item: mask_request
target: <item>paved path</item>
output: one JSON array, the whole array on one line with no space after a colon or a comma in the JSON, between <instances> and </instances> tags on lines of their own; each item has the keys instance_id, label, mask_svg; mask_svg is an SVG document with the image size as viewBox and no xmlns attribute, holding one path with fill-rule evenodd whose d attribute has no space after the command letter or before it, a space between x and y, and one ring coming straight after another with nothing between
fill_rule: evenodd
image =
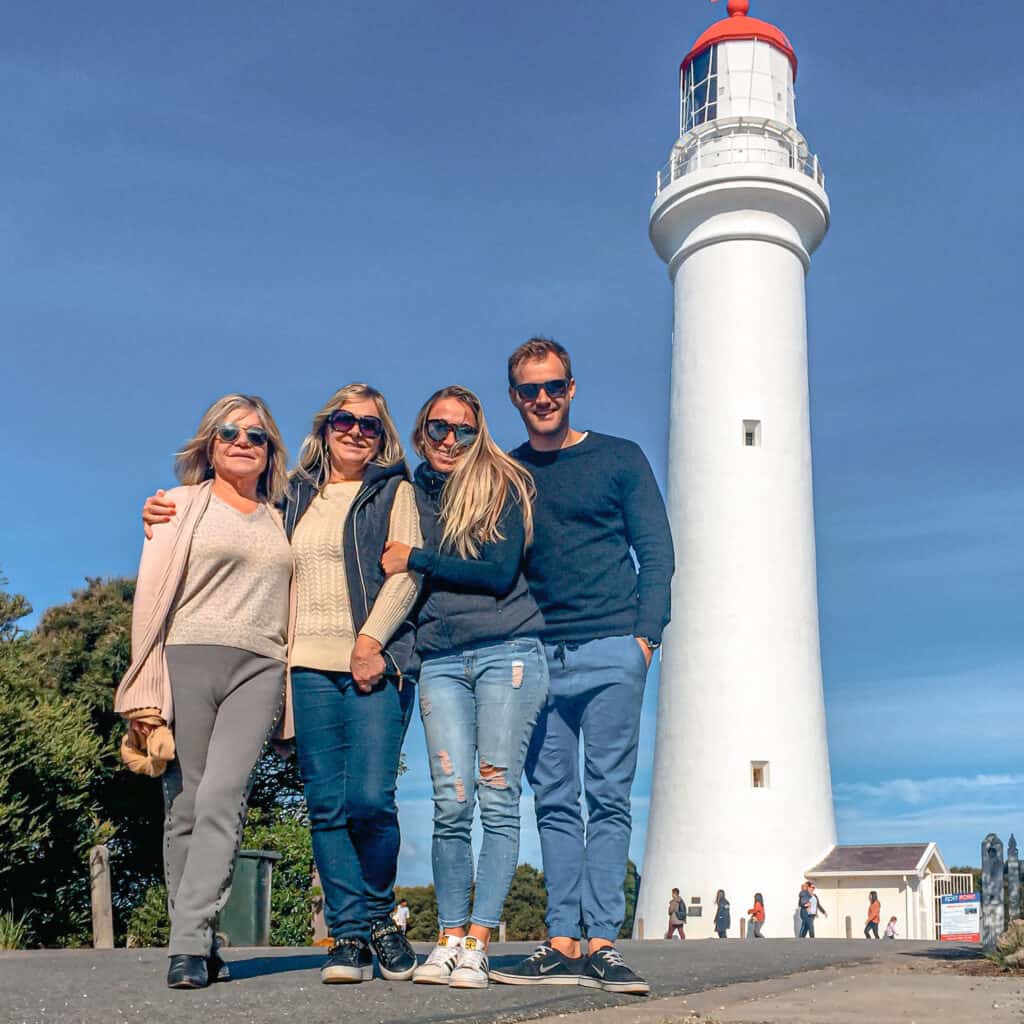
<instances>
[{"instance_id":1,"label":"paved path","mask_svg":"<svg viewBox=\"0 0 1024 1024\"><path fill-rule=\"evenodd\" d=\"M533 1019L616 1006L636 1009L649 1000L610 995L583 987L527 987L495 985L479 992L379 981L359 985L323 986L317 976L323 953L317 949L227 949L234 981L199 991L172 991L165 988L166 954L158 949L101 951L73 950L0 953L0 1024L110 1024L121 1021L173 1024L200 1019L215 1024L273 1024L278 1021L325 1024L357 1019L362 1024L432 1024L451 1021L466 1024ZM756 943L743 940L621 943L622 952L651 983L654 1000L744 982L754 982L832 966L870 962L895 963L902 957L925 955L934 943L767 939ZM510 963L532 950L533 944L511 943L492 948L492 966Z\"/></svg>"}]
</instances>

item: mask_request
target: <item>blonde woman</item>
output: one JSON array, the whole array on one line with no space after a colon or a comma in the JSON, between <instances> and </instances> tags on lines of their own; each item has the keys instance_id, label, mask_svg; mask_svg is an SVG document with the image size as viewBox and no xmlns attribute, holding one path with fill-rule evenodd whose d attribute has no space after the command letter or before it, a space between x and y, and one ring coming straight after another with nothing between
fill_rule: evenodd
<instances>
[{"instance_id":1,"label":"blonde woman","mask_svg":"<svg viewBox=\"0 0 1024 1024\"><path fill-rule=\"evenodd\" d=\"M357 982L373 978L372 953L376 953L381 974L392 981L410 979L416 964L415 953L392 917L400 837L395 796L400 753L412 711L415 674L414 628L409 616L418 591L416 581L405 572L386 580L378 559L388 540L420 544L418 517L400 439L382 393L364 384L353 384L336 391L316 415L303 445L285 509L285 527L291 538L296 567L297 623L290 659L299 765L312 827L313 850L325 896L325 923L334 942L320 976L325 983Z\"/></svg>"},{"instance_id":2,"label":"blonde woman","mask_svg":"<svg viewBox=\"0 0 1024 1024\"><path fill-rule=\"evenodd\" d=\"M296 621L289 660L296 746L311 824L314 856L324 893L325 922L333 942L320 976L324 983L357 983L373 978L373 952L386 979L410 979L416 964L415 953L391 917L400 838L395 797L400 752L411 714L416 666L413 624L408 620L418 584L405 571L386 580L378 559L388 540L417 546L421 541L415 500L400 440L383 394L365 384L355 382L336 391L314 417L284 504L284 521L295 563ZM173 508L150 498L144 511L148 522L173 513Z\"/></svg>"},{"instance_id":3,"label":"blonde woman","mask_svg":"<svg viewBox=\"0 0 1024 1024\"><path fill-rule=\"evenodd\" d=\"M426 461L415 472L416 491L425 546L388 543L381 563L390 576L412 569L423 575L425 592L417 618L417 648L421 658L420 705L430 759L435 805L432 859L440 929L438 944L414 976L414 982L484 989L488 984L487 944L500 915L518 859L521 779L530 737L548 691L548 665L538 637L545 624L523 576L522 561L532 535L532 482L528 472L503 453L490 437L479 398L464 387L451 386L434 393L420 412L413 433L413 446ZM472 911L470 907L474 877L471 836L475 802L479 802L483 832Z\"/></svg>"},{"instance_id":4,"label":"blonde woman","mask_svg":"<svg viewBox=\"0 0 1024 1024\"><path fill-rule=\"evenodd\" d=\"M285 494L287 457L278 430L265 403L256 396L230 394L214 402L203 416L195 435L176 458L176 473L182 485L166 494L178 511L175 521L156 524L143 548L132 616L132 662L117 690L114 709L130 720L138 746L145 748L145 733L162 722L173 727L176 755L163 778L165 805L165 871L171 922L168 985L173 988L200 988L227 975L215 948L211 923L228 898L234 862L242 834L251 772L284 705L288 634L293 620L289 597L293 560L279 513L273 507Z\"/></svg>"}]
</instances>

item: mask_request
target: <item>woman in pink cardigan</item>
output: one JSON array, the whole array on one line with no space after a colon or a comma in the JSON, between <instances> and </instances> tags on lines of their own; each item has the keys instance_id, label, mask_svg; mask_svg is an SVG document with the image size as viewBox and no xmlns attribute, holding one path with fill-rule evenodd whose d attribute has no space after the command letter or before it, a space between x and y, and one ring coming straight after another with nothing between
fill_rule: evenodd
<instances>
[{"instance_id":1,"label":"woman in pink cardigan","mask_svg":"<svg viewBox=\"0 0 1024 1024\"><path fill-rule=\"evenodd\" d=\"M200 988L226 977L226 968L216 951L211 923L228 898L234 861L240 844L252 769L284 708L287 653L295 611L291 597L292 555L276 505L286 488L287 457L276 425L262 399L233 393L218 400L204 414L195 435L178 455L175 469L182 486L170 492L179 514L170 522L157 525L143 548L132 616L132 662L117 690L114 708L131 722L123 750L139 752L136 765L154 775L172 758L163 777L165 805L165 871L171 922L168 985L173 988ZM173 745L169 747L165 727L173 728Z\"/></svg>"}]
</instances>

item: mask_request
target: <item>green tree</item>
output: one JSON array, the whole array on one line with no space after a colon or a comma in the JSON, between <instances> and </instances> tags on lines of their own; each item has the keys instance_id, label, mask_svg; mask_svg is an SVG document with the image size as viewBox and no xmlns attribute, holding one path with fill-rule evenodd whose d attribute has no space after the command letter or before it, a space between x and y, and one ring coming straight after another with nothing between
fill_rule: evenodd
<instances>
[{"instance_id":1,"label":"green tree","mask_svg":"<svg viewBox=\"0 0 1024 1024\"><path fill-rule=\"evenodd\" d=\"M507 939L512 940L528 940L545 938L547 934L544 919L547 902L547 893L542 872L528 864L519 864L516 869L502 912L507 928Z\"/></svg>"},{"instance_id":2,"label":"green tree","mask_svg":"<svg viewBox=\"0 0 1024 1024\"><path fill-rule=\"evenodd\" d=\"M400 886L395 889L396 902L404 898L408 901L410 913L409 924L407 934L410 939L416 941L432 942L436 940L438 932L438 915L435 891L433 885L425 886Z\"/></svg>"},{"instance_id":3,"label":"green tree","mask_svg":"<svg viewBox=\"0 0 1024 1024\"><path fill-rule=\"evenodd\" d=\"M627 869L624 884L625 906L625 915L623 924L618 937L622 939L627 939L632 937L637 900L640 882L640 878L636 865L632 860L628 858Z\"/></svg>"}]
</instances>

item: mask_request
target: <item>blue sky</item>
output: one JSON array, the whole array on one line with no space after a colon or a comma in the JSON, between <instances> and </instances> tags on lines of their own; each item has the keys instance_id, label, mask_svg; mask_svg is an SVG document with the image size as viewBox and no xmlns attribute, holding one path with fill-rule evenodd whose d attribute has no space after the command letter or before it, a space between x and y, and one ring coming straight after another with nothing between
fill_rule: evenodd
<instances>
[{"instance_id":1,"label":"blue sky","mask_svg":"<svg viewBox=\"0 0 1024 1024\"><path fill-rule=\"evenodd\" d=\"M700 2L397 2L384 5L323 3L8 5L0 34L0 285L4 470L0 484L0 567L39 610L65 599L86 575L133 574L139 549L138 508L145 493L171 480L172 455L209 401L225 391L254 390L269 399L293 452L321 401L340 383L367 378L387 392L405 435L424 396L455 380L480 392L498 437L511 447L522 430L503 393L503 361L515 344L539 331L571 347L580 384L575 423L635 438L665 482L671 286L645 235L654 179L677 133L677 64L698 34L725 9ZM1018 308L1022 228L1019 51L1024 15L1016 4L755 1L752 13L783 26L799 54L797 120L825 166L834 222L808 277L810 361L821 626L837 813L842 841L938 840L949 861L974 861L984 832L1024 828L1021 764L1024 555L1014 532L1024 517L1019 441L1022 362ZM420 727L413 723L403 795L403 882L426 880L430 813ZM633 854L642 855L656 699L654 676L646 699ZM527 804L523 857L540 863Z\"/></svg>"}]
</instances>

